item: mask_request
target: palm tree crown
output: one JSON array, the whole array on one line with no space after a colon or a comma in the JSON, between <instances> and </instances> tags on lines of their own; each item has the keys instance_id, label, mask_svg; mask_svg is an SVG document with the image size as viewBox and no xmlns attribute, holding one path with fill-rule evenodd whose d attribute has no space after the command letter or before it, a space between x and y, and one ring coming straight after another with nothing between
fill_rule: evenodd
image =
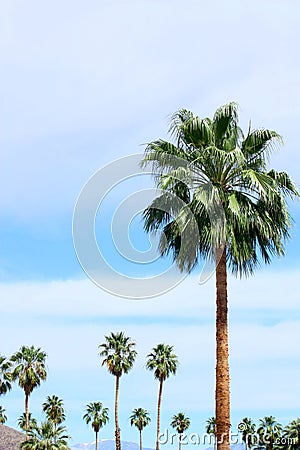
<instances>
[{"instance_id":1,"label":"palm tree crown","mask_svg":"<svg viewBox=\"0 0 300 450\"><path fill-rule=\"evenodd\" d=\"M125 336L123 332L117 333L112 333L108 336L104 336L106 341L98 346L102 349L99 355L103 357L102 365L106 365L109 372L115 376L121 377L123 374L127 374L132 367L137 354L135 347L135 342L129 337Z\"/></svg>"},{"instance_id":2,"label":"palm tree crown","mask_svg":"<svg viewBox=\"0 0 300 450\"><path fill-rule=\"evenodd\" d=\"M172 420L170 424L173 428L176 428L177 432L180 434L184 432L190 425L190 419L187 417L181 412L172 417Z\"/></svg>"},{"instance_id":3,"label":"palm tree crown","mask_svg":"<svg viewBox=\"0 0 300 450\"><path fill-rule=\"evenodd\" d=\"M70 439L70 436L66 434L66 428L62 426L58 426L55 430L53 422L46 421L42 422L40 426L36 426L28 432L28 439L22 443L21 442L20 448L26 450L67 450L69 449L67 441Z\"/></svg>"},{"instance_id":4,"label":"palm tree crown","mask_svg":"<svg viewBox=\"0 0 300 450\"><path fill-rule=\"evenodd\" d=\"M173 346L161 343L152 349L152 352L147 355L148 360L146 364L146 368L154 372L154 375L156 379L164 381L172 374L175 375L177 370L178 365L178 361L177 357L173 352Z\"/></svg>"},{"instance_id":5,"label":"palm tree crown","mask_svg":"<svg viewBox=\"0 0 300 450\"><path fill-rule=\"evenodd\" d=\"M144 427L148 425L150 423L151 419L149 415L148 411L142 408L135 408L132 413L130 417L130 423L132 427L133 425L137 427L139 431L142 431Z\"/></svg>"},{"instance_id":6,"label":"palm tree crown","mask_svg":"<svg viewBox=\"0 0 300 450\"><path fill-rule=\"evenodd\" d=\"M4 424L7 420L7 417L5 413L6 411L1 405L0 407L0 424Z\"/></svg>"},{"instance_id":7,"label":"palm tree crown","mask_svg":"<svg viewBox=\"0 0 300 450\"><path fill-rule=\"evenodd\" d=\"M276 439L280 438L282 433L282 425L278 422L276 420L274 416L267 416L262 419L260 419L260 423L258 428L257 429L257 433L260 437L261 438L261 442L266 445L265 446L266 450L270 450L273 449Z\"/></svg>"},{"instance_id":8,"label":"palm tree crown","mask_svg":"<svg viewBox=\"0 0 300 450\"><path fill-rule=\"evenodd\" d=\"M289 440L288 444L290 450L295 450L299 449L300 443L300 418L297 418L289 423L284 429L283 437Z\"/></svg>"},{"instance_id":9,"label":"palm tree crown","mask_svg":"<svg viewBox=\"0 0 300 450\"><path fill-rule=\"evenodd\" d=\"M25 396L26 429L29 430L29 412L28 407L29 397L33 390L40 385L42 381L46 380L47 375L45 361L46 363L46 353L39 348L22 346L11 358L13 365L12 379L14 380L18 379L19 386L24 390Z\"/></svg>"},{"instance_id":10,"label":"palm tree crown","mask_svg":"<svg viewBox=\"0 0 300 450\"><path fill-rule=\"evenodd\" d=\"M231 103L218 109L212 120L208 118L201 119L188 110L181 110L173 116L170 130L175 140L174 144L161 139L148 144L142 165L152 164L158 187L165 191L161 196L154 200L144 213L146 231L154 231L160 226L165 234L161 241L160 250L163 255L171 252L180 270L192 270L199 257L213 258L217 248L225 244L228 263L234 273L245 274L252 273L259 261L259 252L266 263L270 262L272 255L282 255L284 251L282 241L289 236L290 217L284 200L286 195L290 196L299 195L293 182L286 173L267 169L267 158L274 144L283 142L281 137L274 131L264 129L256 130L249 129L246 137L238 125L237 104ZM198 226L197 234L199 238L196 245L187 243L185 251L180 252L181 236L180 224L184 224L190 217L188 212L192 212ZM178 212L177 218L172 220L170 204L174 205L174 196L182 200L184 205Z\"/></svg>"},{"instance_id":11,"label":"palm tree crown","mask_svg":"<svg viewBox=\"0 0 300 450\"><path fill-rule=\"evenodd\" d=\"M108 414L109 410L107 407L104 408L101 402L92 402L87 405L86 409L86 413L84 414L83 419L88 424L91 422L92 427L95 432L99 432L99 431L109 420Z\"/></svg>"},{"instance_id":12,"label":"palm tree crown","mask_svg":"<svg viewBox=\"0 0 300 450\"><path fill-rule=\"evenodd\" d=\"M11 362L5 357L0 355L0 395L6 394L10 389L11 391L11 382L10 384L11 378L10 370L11 368Z\"/></svg>"},{"instance_id":13,"label":"palm tree crown","mask_svg":"<svg viewBox=\"0 0 300 450\"><path fill-rule=\"evenodd\" d=\"M18 426L24 431L26 431L26 415L24 412L18 419ZM38 425L37 420L33 417L31 413L29 412L28 416L29 424L29 429L36 428Z\"/></svg>"},{"instance_id":14,"label":"palm tree crown","mask_svg":"<svg viewBox=\"0 0 300 450\"><path fill-rule=\"evenodd\" d=\"M55 424L59 424L63 422L65 419L65 414L63 404L63 400L58 398L58 396L54 395L47 397L46 402L43 403L43 411L46 413L47 419Z\"/></svg>"}]
</instances>

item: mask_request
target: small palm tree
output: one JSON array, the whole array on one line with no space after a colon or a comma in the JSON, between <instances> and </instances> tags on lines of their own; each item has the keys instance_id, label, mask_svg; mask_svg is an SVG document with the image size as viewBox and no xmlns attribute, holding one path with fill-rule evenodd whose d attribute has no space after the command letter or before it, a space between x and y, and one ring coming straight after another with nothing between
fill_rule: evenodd
<instances>
[{"instance_id":1,"label":"small palm tree","mask_svg":"<svg viewBox=\"0 0 300 450\"><path fill-rule=\"evenodd\" d=\"M46 414L47 420L52 422L54 426L54 430L56 430L57 425L61 424L65 419L65 414L63 404L63 400L58 398L56 395L52 395L47 397L46 402L43 403L43 410Z\"/></svg>"},{"instance_id":2,"label":"small palm tree","mask_svg":"<svg viewBox=\"0 0 300 450\"><path fill-rule=\"evenodd\" d=\"M146 368L154 372L154 376L159 382L158 400L157 411L157 423L156 446L156 450L159 450L160 423L161 402L162 398L163 386L164 381L172 374L175 375L177 370L178 365L178 361L177 357L173 352L173 346L161 343L152 349L152 352L147 355L148 360L146 364Z\"/></svg>"},{"instance_id":3,"label":"small palm tree","mask_svg":"<svg viewBox=\"0 0 300 450\"><path fill-rule=\"evenodd\" d=\"M259 444L262 444L266 450L272 450L275 444L277 439L281 438L282 430L282 425L276 421L275 416L267 416L262 419L260 419L260 423L257 429L257 433L260 439Z\"/></svg>"},{"instance_id":4,"label":"small palm tree","mask_svg":"<svg viewBox=\"0 0 300 450\"><path fill-rule=\"evenodd\" d=\"M11 375L10 371L11 367L11 362L5 357L0 355L0 395L3 395L7 393L11 388L12 387L10 382L11 380Z\"/></svg>"},{"instance_id":5,"label":"small palm tree","mask_svg":"<svg viewBox=\"0 0 300 450\"><path fill-rule=\"evenodd\" d=\"M105 342L98 346L102 349L99 356L103 357L102 366L106 365L109 372L116 377L115 398L115 428L116 450L121 450L121 442L118 415L118 407L119 385L120 379L123 374L127 374L133 366L137 353L135 349L135 342L129 337L125 336L123 332L112 333L108 336L105 336Z\"/></svg>"},{"instance_id":6,"label":"small palm tree","mask_svg":"<svg viewBox=\"0 0 300 450\"><path fill-rule=\"evenodd\" d=\"M172 427L176 429L179 435L179 450L181 450L182 444L182 434L183 434L185 430L187 430L190 425L190 419L187 417L181 412L180 412L176 415L174 415L170 424Z\"/></svg>"},{"instance_id":7,"label":"small palm tree","mask_svg":"<svg viewBox=\"0 0 300 450\"><path fill-rule=\"evenodd\" d=\"M215 417L211 417L206 421L206 425L205 428L208 435L213 436L214 442L214 449L216 449L216 419Z\"/></svg>"},{"instance_id":8,"label":"small palm tree","mask_svg":"<svg viewBox=\"0 0 300 450\"><path fill-rule=\"evenodd\" d=\"M138 428L140 437L140 450L142 450L142 434L143 428L149 424L151 420L148 411L142 408L135 408L132 412L131 416L130 417L130 422L131 426L135 426Z\"/></svg>"},{"instance_id":9,"label":"small palm tree","mask_svg":"<svg viewBox=\"0 0 300 450\"><path fill-rule=\"evenodd\" d=\"M21 430L26 431L26 416L24 412L19 418L18 421L18 426L19 426ZM29 411L29 430L38 426L36 419L32 417L32 415Z\"/></svg>"},{"instance_id":10,"label":"small palm tree","mask_svg":"<svg viewBox=\"0 0 300 450\"><path fill-rule=\"evenodd\" d=\"M11 358L13 365L12 379L17 380L20 387L24 390L25 396L25 405L26 427L27 431L29 428L29 397L34 389L40 385L42 381L46 380L47 374L45 364L47 354L39 348L22 346Z\"/></svg>"},{"instance_id":11,"label":"small palm tree","mask_svg":"<svg viewBox=\"0 0 300 450\"><path fill-rule=\"evenodd\" d=\"M284 429L283 436L287 441L288 439L288 449L291 450L298 450L300 447L300 418L297 418L289 423Z\"/></svg>"},{"instance_id":12,"label":"small palm tree","mask_svg":"<svg viewBox=\"0 0 300 450\"><path fill-rule=\"evenodd\" d=\"M91 424L96 436L95 445L95 450L98 450L98 435L99 431L109 420L108 414L109 410L108 408L104 408L101 402L93 402L88 404L86 408L86 412L83 417L83 421L84 419L88 425L91 421Z\"/></svg>"},{"instance_id":13,"label":"small palm tree","mask_svg":"<svg viewBox=\"0 0 300 450\"><path fill-rule=\"evenodd\" d=\"M253 422L251 418L244 417L240 422L238 426L238 430L240 431L242 435L242 439L245 444L245 450L249 450L256 442L254 441L256 429L255 423Z\"/></svg>"},{"instance_id":14,"label":"small palm tree","mask_svg":"<svg viewBox=\"0 0 300 450\"><path fill-rule=\"evenodd\" d=\"M5 413L6 411L1 405L0 407L0 424L4 424L7 420L7 417Z\"/></svg>"},{"instance_id":15,"label":"small palm tree","mask_svg":"<svg viewBox=\"0 0 300 450\"><path fill-rule=\"evenodd\" d=\"M70 438L70 436L66 434L66 428L61 426L57 427L56 432L52 422L47 421L41 423L41 426L37 426L28 431L28 436L27 440L21 443L20 448L26 450L69 450L67 442Z\"/></svg>"}]
</instances>

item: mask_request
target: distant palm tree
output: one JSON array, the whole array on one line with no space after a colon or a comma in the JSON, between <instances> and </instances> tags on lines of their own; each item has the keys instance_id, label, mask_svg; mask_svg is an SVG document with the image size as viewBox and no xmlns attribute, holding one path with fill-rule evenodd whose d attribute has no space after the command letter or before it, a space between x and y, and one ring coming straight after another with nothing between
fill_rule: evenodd
<instances>
[{"instance_id":1,"label":"distant palm tree","mask_svg":"<svg viewBox=\"0 0 300 450\"><path fill-rule=\"evenodd\" d=\"M290 450L299 450L300 446L300 418L297 418L289 423L284 429L283 436L286 440L288 440L287 444L287 448Z\"/></svg>"},{"instance_id":2,"label":"distant palm tree","mask_svg":"<svg viewBox=\"0 0 300 450\"><path fill-rule=\"evenodd\" d=\"M135 342L129 337L125 336L123 332L112 333L108 336L105 336L105 342L98 346L102 349L99 356L103 357L102 365L106 365L109 372L116 377L115 398L115 428L116 450L121 450L121 445L120 430L118 416L118 407L119 385L120 379L123 374L127 374L131 369L137 354L135 347Z\"/></svg>"},{"instance_id":3,"label":"distant palm tree","mask_svg":"<svg viewBox=\"0 0 300 450\"><path fill-rule=\"evenodd\" d=\"M4 424L7 420L7 416L5 414L6 410L1 406L0 407L0 424Z\"/></svg>"},{"instance_id":4,"label":"distant palm tree","mask_svg":"<svg viewBox=\"0 0 300 450\"><path fill-rule=\"evenodd\" d=\"M66 434L66 428L61 426L57 427L56 432L52 422L47 421L41 423L41 426L37 426L28 431L28 439L22 443L21 442L20 448L26 450L69 450L67 442L70 438L70 436ZM56 440L56 443L53 441Z\"/></svg>"},{"instance_id":5,"label":"distant palm tree","mask_svg":"<svg viewBox=\"0 0 300 450\"><path fill-rule=\"evenodd\" d=\"M10 382L11 380L11 375L10 371L11 367L11 362L5 357L0 355L0 395L3 395L7 393L11 388L12 387Z\"/></svg>"},{"instance_id":6,"label":"distant palm tree","mask_svg":"<svg viewBox=\"0 0 300 450\"><path fill-rule=\"evenodd\" d=\"M214 442L214 449L216 449L216 419L215 417L211 417L206 421L206 425L205 428L208 435L213 436Z\"/></svg>"},{"instance_id":7,"label":"distant palm tree","mask_svg":"<svg viewBox=\"0 0 300 450\"><path fill-rule=\"evenodd\" d=\"M242 435L242 439L245 444L245 450L249 450L256 443L255 441L256 427L254 422L253 422L251 418L244 417L240 422L238 426L238 428Z\"/></svg>"},{"instance_id":8,"label":"distant palm tree","mask_svg":"<svg viewBox=\"0 0 300 450\"><path fill-rule=\"evenodd\" d=\"M282 430L282 425L276 421L275 416L267 416L262 419L260 419L260 423L257 429L257 433L260 439L259 444L267 450L271 450L274 448L277 439L281 438Z\"/></svg>"},{"instance_id":9,"label":"distant palm tree","mask_svg":"<svg viewBox=\"0 0 300 450\"><path fill-rule=\"evenodd\" d=\"M26 431L26 416L24 412L19 418L18 421L18 426L24 431ZM36 428L38 425L36 419L32 417L32 415L29 411L29 429Z\"/></svg>"},{"instance_id":10,"label":"distant palm tree","mask_svg":"<svg viewBox=\"0 0 300 450\"><path fill-rule=\"evenodd\" d=\"M175 375L177 370L178 362L177 356L173 352L173 346L161 343L152 349L152 352L147 355L148 360L146 364L146 368L154 372L154 376L159 382L158 400L157 411L157 423L156 446L156 450L159 450L160 423L161 399L162 401L163 383L171 374Z\"/></svg>"},{"instance_id":11,"label":"distant palm tree","mask_svg":"<svg viewBox=\"0 0 300 450\"><path fill-rule=\"evenodd\" d=\"M47 374L45 364L47 354L39 348L22 346L11 358L13 365L12 379L17 380L20 387L24 390L25 398L26 431L29 429L29 397L33 390L40 385L42 381L46 380Z\"/></svg>"},{"instance_id":12,"label":"distant palm tree","mask_svg":"<svg viewBox=\"0 0 300 450\"><path fill-rule=\"evenodd\" d=\"M148 411L142 408L135 408L132 412L131 416L130 417L130 422L131 426L135 426L138 428L140 436L140 450L142 450L142 432L143 428L149 424L151 420Z\"/></svg>"},{"instance_id":13,"label":"distant palm tree","mask_svg":"<svg viewBox=\"0 0 300 450\"><path fill-rule=\"evenodd\" d=\"M86 414L84 414L83 418L86 422L88 425L91 421L92 422L91 424L96 436L95 449L96 450L98 450L98 435L99 431L109 420L108 413L109 409L108 408L104 408L101 402L92 402L87 405L86 410Z\"/></svg>"},{"instance_id":14,"label":"distant palm tree","mask_svg":"<svg viewBox=\"0 0 300 450\"><path fill-rule=\"evenodd\" d=\"M179 450L181 450L182 444L182 435L186 429L190 426L190 419L187 417L181 412L180 412L176 415L174 415L170 424L174 429L175 427L179 435Z\"/></svg>"},{"instance_id":15,"label":"distant palm tree","mask_svg":"<svg viewBox=\"0 0 300 450\"><path fill-rule=\"evenodd\" d=\"M65 419L65 414L63 404L63 400L58 398L56 395L52 395L47 397L46 402L43 403L43 410L46 414L47 420L52 422L54 425L54 430L56 430L57 425L61 424Z\"/></svg>"}]
</instances>

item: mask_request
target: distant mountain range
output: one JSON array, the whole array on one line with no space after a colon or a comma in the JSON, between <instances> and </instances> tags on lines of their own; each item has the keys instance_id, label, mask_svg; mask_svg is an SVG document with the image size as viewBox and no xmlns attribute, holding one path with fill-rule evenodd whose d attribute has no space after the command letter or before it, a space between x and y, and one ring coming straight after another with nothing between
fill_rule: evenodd
<instances>
[{"instance_id":1,"label":"distant mountain range","mask_svg":"<svg viewBox=\"0 0 300 450\"><path fill-rule=\"evenodd\" d=\"M98 450L115 450L115 440L113 439L105 439L103 440L99 440L98 446ZM95 448L95 442L91 442L93 443L81 443L73 445L70 446L71 450L94 450ZM121 446L122 450L139 450L139 445L133 442L126 441L122 441ZM143 450L152 450L154 449L147 448L143 448Z\"/></svg>"},{"instance_id":2,"label":"distant mountain range","mask_svg":"<svg viewBox=\"0 0 300 450\"><path fill-rule=\"evenodd\" d=\"M99 440L98 447L99 450L115 450L115 439L108 439L106 440ZM81 443L70 446L71 450L95 450L95 442L90 443ZM121 446L122 450L139 450L139 445L133 442L126 441L122 441ZM245 450L245 444L235 444L231 446L231 450ZM193 447L197 447L195 450L200 447L201 450L204 447L202 446L189 445L189 448ZM213 446L204 450L214 450ZM143 450L154 450L149 448L143 448ZM177 446L173 445L174 450L177 450ZM163 450L164 445L161 445L161 449Z\"/></svg>"}]
</instances>

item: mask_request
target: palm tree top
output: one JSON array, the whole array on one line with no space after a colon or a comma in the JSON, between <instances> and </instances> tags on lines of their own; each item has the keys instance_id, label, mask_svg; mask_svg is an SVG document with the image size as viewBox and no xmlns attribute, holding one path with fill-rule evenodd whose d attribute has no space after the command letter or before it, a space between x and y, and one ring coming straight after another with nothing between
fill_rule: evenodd
<instances>
[{"instance_id":1,"label":"palm tree top","mask_svg":"<svg viewBox=\"0 0 300 450\"><path fill-rule=\"evenodd\" d=\"M27 394L31 393L35 387L39 386L42 381L46 380L47 374L45 362L47 354L39 348L22 346L11 358L13 365L12 379L14 380L18 379L20 387L24 389Z\"/></svg>"},{"instance_id":2,"label":"palm tree top","mask_svg":"<svg viewBox=\"0 0 300 450\"><path fill-rule=\"evenodd\" d=\"M10 381L12 380L12 377L10 372L11 366L11 362L5 356L1 355L0 356L0 395L5 394L12 388Z\"/></svg>"},{"instance_id":3,"label":"palm tree top","mask_svg":"<svg viewBox=\"0 0 300 450\"><path fill-rule=\"evenodd\" d=\"M105 342L99 345L99 349L102 349L99 354L103 358L102 365L107 365L108 371L114 375L120 377L123 373L127 374L132 367L135 359L137 355L137 351L135 349L136 344L129 336L125 336L124 332L113 333L113 332L109 335L105 336Z\"/></svg>"},{"instance_id":4,"label":"palm tree top","mask_svg":"<svg viewBox=\"0 0 300 450\"><path fill-rule=\"evenodd\" d=\"M154 372L154 376L158 379L164 381L171 374L175 375L177 370L178 365L178 361L177 357L173 352L173 346L164 343L160 343L155 347L152 350L147 356L148 360L146 364L146 368Z\"/></svg>"},{"instance_id":5,"label":"palm tree top","mask_svg":"<svg viewBox=\"0 0 300 450\"><path fill-rule=\"evenodd\" d=\"M236 103L232 102L217 109L212 119L208 118L201 119L190 111L183 109L172 115L170 130L174 143L160 139L147 144L142 166L152 165L157 186L164 191L144 212L144 226L146 231L154 231L161 228L165 237L160 242L159 249L162 255L171 253L181 271L190 271L200 258L215 258L215 249L226 245L228 263L234 273L242 275L251 274L262 259L265 263L269 263L274 255L280 256L284 254L284 242L289 236L291 220L285 201L286 197L294 198L299 196L296 186L287 173L267 169L268 159L273 149L282 142L281 136L274 131L266 129L249 129L245 136L238 124L238 108ZM186 251L179 252L181 242L180 223L182 229L189 219L191 214L195 218L199 234L196 244L188 241ZM185 207L175 206L174 196L184 202ZM171 208L175 209L176 220L171 219Z\"/></svg>"},{"instance_id":6,"label":"palm tree top","mask_svg":"<svg viewBox=\"0 0 300 450\"><path fill-rule=\"evenodd\" d=\"M186 417L184 413L180 412L179 413L173 416L170 425L174 428L176 428L178 433L183 433L190 425L190 421L189 417Z\"/></svg>"},{"instance_id":7,"label":"palm tree top","mask_svg":"<svg viewBox=\"0 0 300 450\"><path fill-rule=\"evenodd\" d=\"M131 426L136 426L140 431L146 426L150 423L151 419L149 414L147 410L142 408L135 408L132 412L132 413L130 417L130 422Z\"/></svg>"},{"instance_id":8,"label":"palm tree top","mask_svg":"<svg viewBox=\"0 0 300 450\"><path fill-rule=\"evenodd\" d=\"M102 402L98 401L99 402L92 402L88 404L86 408L86 412L83 417L83 419L88 425L91 421L92 422L92 426L95 432L99 432L100 429L109 422L109 415L108 417L109 408L103 406Z\"/></svg>"}]
</instances>

